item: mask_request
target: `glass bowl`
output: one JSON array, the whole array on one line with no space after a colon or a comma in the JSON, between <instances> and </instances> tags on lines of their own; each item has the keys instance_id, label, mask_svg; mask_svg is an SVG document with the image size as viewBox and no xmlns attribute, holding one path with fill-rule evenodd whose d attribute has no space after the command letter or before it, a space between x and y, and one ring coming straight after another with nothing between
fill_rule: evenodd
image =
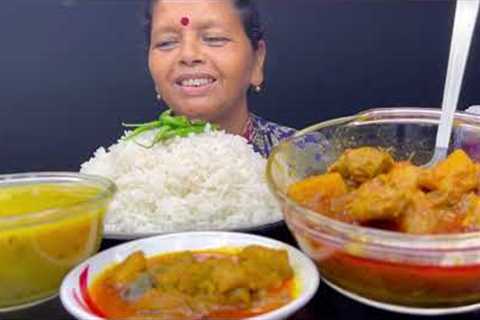
<instances>
[{"instance_id":1,"label":"glass bowl","mask_svg":"<svg viewBox=\"0 0 480 320\"><path fill-rule=\"evenodd\" d=\"M308 127L274 148L267 165L267 180L270 188L281 204L286 222L301 248L315 261L323 278L336 289L356 299L381 308L399 311L429 314L466 310L480 303L480 232L446 235L411 235L342 223L302 207L287 196L287 188L293 183L312 175L325 172L327 168L345 149L363 146L377 146L390 149L396 160L410 159L416 165L427 163L432 156L440 114L440 110L412 108L371 109L356 115L331 120ZM450 149L462 148L475 160L480 160L480 117L463 113L456 113Z\"/></svg>"},{"instance_id":2,"label":"glass bowl","mask_svg":"<svg viewBox=\"0 0 480 320\"><path fill-rule=\"evenodd\" d=\"M103 178L73 173L26 173L24 174L0 175L0 311L5 312L25 308L44 301L56 295L64 276L75 266L99 250L103 232L103 218L109 203L116 189L113 183Z\"/></svg>"}]
</instances>

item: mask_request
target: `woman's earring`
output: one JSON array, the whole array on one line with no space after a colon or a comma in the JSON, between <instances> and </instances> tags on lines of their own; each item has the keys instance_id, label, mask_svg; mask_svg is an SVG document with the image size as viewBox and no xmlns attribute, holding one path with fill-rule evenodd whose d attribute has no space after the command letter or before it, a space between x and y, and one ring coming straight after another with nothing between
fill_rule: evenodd
<instances>
[{"instance_id":1,"label":"woman's earring","mask_svg":"<svg viewBox=\"0 0 480 320\"><path fill-rule=\"evenodd\" d=\"M253 86L253 88L254 92L258 94L259 93L262 91L262 87L259 85L255 85L257 86Z\"/></svg>"},{"instance_id":2,"label":"woman's earring","mask_svg":"<svg viewBox=\"0 0 480 320\"><path fill-rule=\"evenodd\" d=\"M162 98L160 94L158 92L156 96L156 97L159 102Z\"/></svg>"}]
</instances>

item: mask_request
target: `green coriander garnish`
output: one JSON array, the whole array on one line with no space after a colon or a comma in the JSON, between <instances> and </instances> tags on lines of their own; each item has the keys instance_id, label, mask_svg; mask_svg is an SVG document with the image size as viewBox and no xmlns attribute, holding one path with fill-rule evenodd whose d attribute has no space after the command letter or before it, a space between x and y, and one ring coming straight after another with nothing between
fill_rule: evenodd
<instances>
[{"instance_id":1,"label":"green coriander garnish","mask_svg":"<svg viewBox=\"0 0 480 320\"><path fill-rule=\"evenodd\" d=\"M199 120L190 120L184 116L176 116L172 115L172 111L169 109L162 113L156 121L138 124L133 124L123 123L122 126L129 128L136 128L123 139L130 140L145 132L152 130L157 130L157 131L151 144L147 146L143 145L144 147L149 148L153 147L156 143L164 141L177 136L180 137L185 137L191 134L195 134L202 133L209 130L218 130L218 125L213 125L207 122Z\"/></svg>"}]
</instances>

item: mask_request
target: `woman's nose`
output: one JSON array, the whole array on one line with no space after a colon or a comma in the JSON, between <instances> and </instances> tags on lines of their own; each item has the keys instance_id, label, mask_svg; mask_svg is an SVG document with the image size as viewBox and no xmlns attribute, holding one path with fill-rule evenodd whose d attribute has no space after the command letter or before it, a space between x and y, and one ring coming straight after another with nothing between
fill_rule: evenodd
<instances>
[{"instance_id":1,"label":"woman's nose","mask_svg":"<svg viewBox=\"0 0 480 320\"><path fill-rule=\"evenodd\" d=\"M185 39L182 43L181 47L180 56L180 63L187 66L191 66L204 63L204 58L202 53L201 44L197 40L193 39Z\"/></svg>"}]
</instances>

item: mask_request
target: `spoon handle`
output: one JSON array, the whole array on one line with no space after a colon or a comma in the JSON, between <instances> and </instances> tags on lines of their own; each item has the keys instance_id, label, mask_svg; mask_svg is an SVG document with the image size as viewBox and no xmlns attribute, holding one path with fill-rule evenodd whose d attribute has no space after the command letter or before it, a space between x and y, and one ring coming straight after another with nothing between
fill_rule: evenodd
<instances>
[{"instance_id":1,"label":"spoon handle","mask_svg":"<svg viewBox=\"0 0 480 320\"><path fill-rule=\"evenodd\" d=\"M480 0L457 0L455 16L450 48L450 52L442 105L442 112L436 139L436 149L440 148L446 150L448 149L453 123L454 114L457 107L465 69L468 58L471 41L480 4Z\"/></svg>"}]
</instances>

